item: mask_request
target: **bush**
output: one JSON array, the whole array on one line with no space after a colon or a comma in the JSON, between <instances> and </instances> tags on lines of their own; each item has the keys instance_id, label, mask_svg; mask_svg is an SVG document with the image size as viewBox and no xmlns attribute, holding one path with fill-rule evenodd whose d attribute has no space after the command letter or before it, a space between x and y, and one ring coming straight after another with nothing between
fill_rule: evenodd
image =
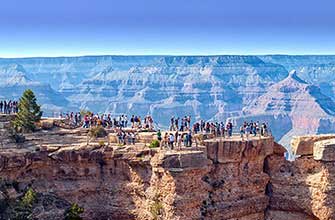
<instances>
[{"instance_id":1,"label":"bush","mask_svg":"<svg viewBox=\"0 0 335 220\"><path fill-rule=\"evenodd\" d=\"M158 148L160 146L160 142L157 140L152 140L152 141L149 146L149 148Z\"/></svg>"},{"instance_id":2,"label":"bush","mask_svg":"<svg viewBox=\"0 0 335 220\"><path fill-rule=\"evenodd\" d=\"M155 220L159 219L159 216L161 216L164 209L162 203L158 201L155 201L150 207L150 212L152 216L153 219Z\"/></svg>"},{"instance_id":3,"label":"bush","mask_svg":"<svg viewBox=\"0 0 335 220\"><path fill-rule=\"evenodd\" d=\"M40 122L40 125L43 130L49 130L53 128L54 124L54 122L50 120L44 120Z\"/></svg>"},{"instance_id":4,"label":"bush","mask_svg":"<svg viewBox=\"0 0 335 220\"><path fill-rule=\"evenodd\" d=\"M26 207L27 208L31 208L36 201L36 196L37 196L33 189L31 188L29 188L24 195L21 201L22 206Z\"/></svg>"},{"instance_id":5,"label":"bush","mask_svg":"<svg viewBox=\"0 0 335 220\"><path fill-rule=\"evenodd\" d=\"M77 204L75 203L73 204L72 204L70 208L65 212L65 220L80 220L83 219L79 216L84 212L84 209Z\"/></svg>"},{"instance_id":6,"label":"bush","mask_svg":"<svg viewBox=\"0 0 335 220\"><path fill-rule=\"evenodd\" d=\"M106 137L107 135L107 131L101 126L96 126L98 127L94 127L90 128L89 135L91 137L97 138L102 137Z\"/></svg>"},{"instance_id":7,"label":"bush","mask_svg":"<svg viewBox=\"0 0 335 220\"><path fill-rule=\"evenodd\" d=\"M22 133L18 133L16 129L15 130L14 125L11 124L11 127L9 129L9 133L11 138L17 143L21 143L25 142L25 137Z\"/></svg>"}]
</instances>

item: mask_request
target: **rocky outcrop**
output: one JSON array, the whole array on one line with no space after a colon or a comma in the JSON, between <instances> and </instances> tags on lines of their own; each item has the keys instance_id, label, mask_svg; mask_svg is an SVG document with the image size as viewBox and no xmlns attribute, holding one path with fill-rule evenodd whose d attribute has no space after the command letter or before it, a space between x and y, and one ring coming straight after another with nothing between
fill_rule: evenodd
<instances>
[{"instance_id":1,"label":"rocky outcrop","mask_svg":"<svg viewBox=\"0 0 335 220\"><path fill-rule=\"evenodd\" d=\"M209 173L203 177L203 180L209 184L208 198L204 202L202 209L204 219L255 219L264 219L264 213L269 199L265 193L266 186L269 180L269 176L263 172L264 159L273 153L273 138L257 139L256 140L244 141L229 140L225 141L215 140L210 140L206 141L208 158L212 160L213 164Z\"/></svg>"},{"instance_id":2,"label":"rocky outcrop","mask_svg":"<svg viewBox=\"0 0 335 220\"><path fill-rule=\"evenodd\" d=\"M26 213L33 213L36 219L52 218L61 220L71 204L77 204L85 209L82 215L83 219L143 219L192 220L197 219L212 220L328 220L335 219L334 192L335 172L334 157L335 141L330 134L328 139L322 136L303 138L295 140L297 146L309 146L302 149L309 149L294 161L286 161L284 157L285 148L274 142L272 137L252 137L248 140L242 140L235 136L229 139L217 138L202 140L203 146L184 148L180 151L153 149L148 148L145 143L138 143L134 146L121 146L95 143L103 139L87 142L86 138L87 130L78 129L70 130L54 128L27 135L26 142L20 145L4 148L0 152L0 219L7 219L11 217L28 189L32 189L36 192L37 200ZM149 133L141 136L152 138L153 134ZM2 122L6 122L6 116L2 118Z\"/></svg>"},{"instance_id":3,"label":"rocky outcrop","mask_svg":"<svg viewBox=\"0 0 335 220\"><path fill-rule=\"evenodd\" d=\"M206 147L200 146L179 151L169 151L147 148L145 144L139 143L134 146L101 146L93 144L87 144L81 135L81 131L68 131L55 129L27 135L25 146L0 151L0 174L4 181L17 181L17 192L21 193L29 187L41 194L53 195L69 204L75 203L84 208L83 219L90 219L201 219L262 219L269 200L265 193L266 186L269 180L269 176L263 172L264 159L273 153L273 138L257 138L247 141L240 141L236 139L214 139L205 141ZM46 215L42 209L40 216ZM59 145L54 144L58 139Z\"/></svg>"},{"instance_id":4,"label":"rocky outcrop","mask_svg":"<svg viewBox=\"0 0 335 220\"><path fill-rule=\"evenodd\" d=\"M314 144L319 141L326 140L330 139L335 138L335 135L333 134L325 134L323 135L310 135L300 136L296 136L292 138L291 143L292 153L295 155L312 155L313 153Z\"/></svg>"},{"instance_id":5,"label":"rocky outcrop","mask_svg":"<svg viewBox=\"0 0 335 220\"><path fill-rule=\"evenodd\" d=\"M288 219L294 219L326 220L335 219L335 211L334 207L335 195L333 186L335 181L334 170L335 172L334 160L334 139L324 140L326 136L314 136L316 137L301 138L301 144L295 140L297 152L301 152L301 156L292 162L285 161L281 155L271 155L266 160L266 171L270 176L270 181L268 187L268 194L270 198L268 219L284 219L284 215ZM327 137L332 139L332 134ZM294 218L289 216L295 216Z\"/></svg>"}]
</instances>

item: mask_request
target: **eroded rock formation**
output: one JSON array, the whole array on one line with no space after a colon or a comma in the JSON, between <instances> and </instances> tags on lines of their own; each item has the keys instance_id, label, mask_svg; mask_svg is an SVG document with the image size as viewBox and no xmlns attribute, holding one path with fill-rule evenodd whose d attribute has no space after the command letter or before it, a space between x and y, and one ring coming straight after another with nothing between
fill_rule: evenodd
<instances>
[{"instance_id":1,"label":"eroded rock formation","mask_svg":"<svg viewBox=\"0 0 335 220\"><path fill-rule=\"evenodd\" d=\"M305 153L299 158L292 162L284 160L285 148L274 142L272 137L254 137L247 140L242 140L236 137L229 139L207 139L202 146L175 151L167 151L156 149L150 149L143 143L132 146L123 146L86 144L85 131L80 129L70 130L53 129L28 136L25 145L0 149L0 170L1 180L12 185L5 184L6 188L0 187L0 204L7 204L10 199L21 198L27 188L32 188L39 196L39 201L49 201L50 203L37 203L33 213L36 219L62 219L66 210L71 204L76 203L85 209L82 215L83 219L174 219L187 220L191 219L262 220L326 220L335 219L334 206L334 156L335 142L330 134L328 139L321 137L305 137L295 141L296 146L303 146ZM8 213L8 207L0 206L4 212ZM0 220L7 217L0 214Z\"/></svg>"}]
</instances>

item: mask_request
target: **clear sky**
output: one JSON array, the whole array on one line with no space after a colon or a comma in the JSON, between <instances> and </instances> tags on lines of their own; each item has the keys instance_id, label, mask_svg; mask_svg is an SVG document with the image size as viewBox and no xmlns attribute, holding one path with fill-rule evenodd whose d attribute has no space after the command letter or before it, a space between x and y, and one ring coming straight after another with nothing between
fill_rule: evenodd
<instances>
[{"instance_id":1,"label":"clear sky","mask_svg":"<svg viewBox=\"0 0 335 220\"><path fill-rule=\"evenodd\" d=\"M114 54L130 55L135 54L149 55L154 54L178 55L241 54L335 54L335 0L329 0L117 0L0 0L0 57L55 56Z\"/></svg>"}]
</instances>

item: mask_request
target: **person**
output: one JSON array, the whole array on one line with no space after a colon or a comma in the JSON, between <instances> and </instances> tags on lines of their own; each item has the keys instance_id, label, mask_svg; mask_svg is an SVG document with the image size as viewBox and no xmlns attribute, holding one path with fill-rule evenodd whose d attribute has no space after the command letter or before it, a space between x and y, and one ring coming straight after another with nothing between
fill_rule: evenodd
<instances>
[{"instance_id":1,"label":"person","mask_svg":"<svg viewBox=\"0 0 335 220\"><path fill-rule=\"evenodd\" d=\"M171 132L169 138L170 149L173 150L174 148L174 144L175 138L173 134Z\"/></svg>"},{"instance_id":2,"label":"person","mask_svg":"<svg viewBox=\"0 0 335 220\"><path fill-rule=\"evenodd\" d=\"M126 114L124 117L124 127L127 127L128 125L128 118Z\"/></svg>"},{"instance_id":3,"label":"person","mask_svg":"<svg viewBox=\"0 0 335 220\"><path fill-rule=\"evenodd\" d=\"M5 99L4 104L4 114L7 114L7 103Z\"/></svg>"},{"instance_id":4,"label":"person","mask_svg":"<svg viewBox=\"0 0 335 220\"><path fill-rule=\"evenodd\" d=\"M232 136L233 125L232 124L230 120L227 124L227 128L228 136L230 139Z\"/></svg>"},{"instance_id":5,"label":"person","mask_svg":"<svg viewBox=\"0 0 335 220\"><path fill-rule=\"evenodd\" d=\"M131 135L131 140L133 145L135 145L136 136L135 132L132 132Z\"/></svg>"},{"instance_id":6,"label":"person","mask_svg":"<svg viewBox=\"0 0 335 220\"><path fill-rule=\"evenodd\" d=\"M249 123L247 123L245 130L247 140L249 140L249 136L251 132L251 124Z\"/></svg>"},{"instance_id":7,"label":"person","mask_svg":"<svg viewBox=\"0 0 335 220\"><path fill-rule=\"evenodd\" d=\"M177 144L178 150L181 150L182 141L182 137L181 134L178 134L177 139Z\"/></svg>"},{"instance_id":8,"label":"person","mask_svg":"<svg viewBox=\"0 0 335 220\"><path fill-rule=\"evenodd\" d=\"M188 135L187 134L183 134L183 137L184 147L187 147L188 141Z\"/></svg>"},{"instance_id":9,"label":"person","mask_svg":"<svg viewBox=\"0 0 335 220\"><path fill-rule=\"evenodd\" d=\"M256 124L254 121L252 128L252 132L254 137L256 137L257 133L257 129Z\"/></svg>"},{"instance_id":10,"label":"person","mask_svg":"<svg viewBox=\"0 0 335 220\"><path fill-rule=\"evenodd\" d=\"M240 136L242 139L243 141L245 130L244 129L244 125L241 125L240 128Z\"/></svg>"},{"instance_id":11,"label":"person","mask_svg":"<svg viewBox=\"0 0 335 220\"><path fill-rule=\"evenodd\" d=\"M188 137L188 147L191 147L192 145L192 133L190 130L187 135Z\"/></svg>"},{"instance_id":12,"label":"person","mask_svg":"<svg viewBox=\"0 0 335 220\"><path fill-rule=\"evenodd\" d=\"M123 140L122 139L123 136L121 131L119 130L117 134L118 140L118 144L122 144Z\"/></svg>"},{"instance_id":13,"label":"person","mask_svg":"<svg viewBox=\"0 0 335 220\"><path fill-rule=\"evenodd\" d=\"M175 120L175 130L178 131L179 127L179 118L178 116Z\"/></svg>"},{"instance_id":14,"label":"person","mask_svg":"<svg viewBox=\"0 0 335 220\"><path fill-rule=\"evenodd\" d=\"M164 141L163 147L167 147L167 146L169 142L169 137L167 131L164 136L164 140L163 143Z\"/></svg>"},{"instance_id":15,"label":"person","mask_svg":"<svg viewBox=\"0 0 335 220\"><path fill-rule=\"evenodd\" d=\"M220 123L221 131L221 137L225 138L225 127L224 122L222 122Z\"/></svg>"},{"instance_id":16,"label":"person","mask_svg":"<svg viewBox=\"0 0 335 220\"><path fill-rule=\"evenodd\" d=\"M84 121L83 128L89 128L89 120L88 115L85 115L84 117Z\"/></svg>"},{"instance_id":17,"label":"person","mask_svg":"<svg viewBox=\"0 0 335 220\"><path fill-rule=\"evenodd\" d=\"M131 124L132 124L132 128L134 128L135 118L133 114L130 120Z\"/></svg>"},{"instance_id":18,"label":"person","mask_svg":"<svg viewBox=\"0 0 335 220\"><path fill-rule=\"evenodd\" d=\"M4 112L2 111L3 107L3 103L4 102L0 101L0 113Z\"/></svg>"},{"instance_id":19,"label":"person","mask_svg":"<svg viewBox=\"0 0 335 220\"><path fill-rule=\"evenodd\" d=\"M172 116L170 120L170 126L169 130L172 131L174 130L174 125L175 119L174 121L174 116Z\"/></svg>"}]
</instances>

